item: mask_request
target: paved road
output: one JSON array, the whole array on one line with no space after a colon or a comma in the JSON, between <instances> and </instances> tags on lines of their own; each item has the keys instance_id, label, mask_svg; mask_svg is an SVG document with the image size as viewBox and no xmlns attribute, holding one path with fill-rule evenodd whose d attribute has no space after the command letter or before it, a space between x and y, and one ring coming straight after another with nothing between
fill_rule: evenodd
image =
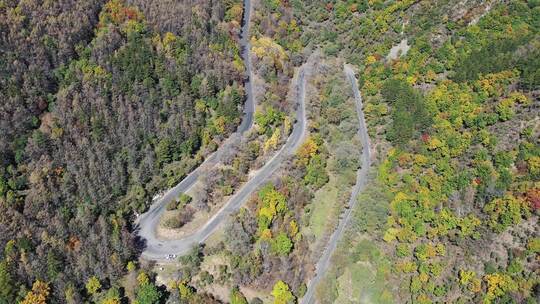
<instances>
[{"instance_id":1,"label":"paved road","mask_svg":"<svg viewBox=\"0 0 540 304\"><path fill-rule=\"evenodd\" d=\"M246 89L247 98L245 106L243 120L236 133L223 143L223 145L177 185L168 191L150 207L148 211L140 216L136 222L139 236L145 240L146 244L142 256L147 259L164 261L168 254L181 255L190 250L195 244L204 242L216 229L219 225L230 214L238 210L245 202L253 191L267 179L279 166L288 155L297 149L305 135L306 128L305 107L304 103L305 95L305 73L302 67L299 72L297 85L298 101L297 118L292 132L283 147L258 171L256 175L239 189L231 198L204 226L194 233L184 238L177 240L159 240L156 236L156 228L168 202L175 199L182 193L189 189L197 180L204 168L215 165L223 152L229 149L235 138L251 128L253 124L254 103L251 83L252 75L250 56L249 33L249 27L251 11L251 0L244 0L244 13L241 37L241 44L242 54L246 67L247 78Z\"/></svg>"},{"instance_id":2,"label":"paved road","mask_svg":"<svg viewBox=\"0 0 540 304\"><path fill-rule=\"evenodd\" d=\"M317 302L314 296L316 287L328 269L330 262L330 258L336 248L338 242L345 230L345 228L350 219L352 212L357 201L358 194L362 191L366 183L368 171L371 164L370 155L370 149L369 138L362 108L362 99L357 84L357 80L352 69L348 65L344 65L344 72L351 83L354 94L359 122L359 126L358 133L362 144L361 167L357 172L356 184L352 190L348 206L350 207L344 211L343 217L337 228L332 235L323 253L316 266L316 270L314 278L309 283L306 293L299 303L304 304L309 304Z\"/></svg>"},{"instance_id":3,"label":"paved road","mask_svg":"<svg viewBox=\"0 0 540 304\"><path fill-rule=\"evenodd\" d=\"M218 212L202 227L194 233L184 238L177 240L160 240L155 237L155 228L159 221L159 216L160 212L151 210L146 214L142 215L139 224L140 230L139 235L146 240L146 247L142 255L146 259L163 261L168 254L172 254L181 255L186 253L196 244L204 242L218 227L229 215L237 211L247 200L254 191L270 177L283 162L286 158L296 151L305 136L307 126L305 115L305 86L306 82L304 69L301 67L297 80L298 107L296 111L297 115L295 124L292 132L283 146L251 179L240 188ZM177 197L167 193L166 197L171 199ZM154 210L162 210L166 204L164 204ZM178 187L183 189L183 184ZM189 175L186 179L190 179Z\"/></svg>"},{"instance_id":4,"label":"paved road","mask_svg":"<svg viewBox=\"0 0 540 304\"><path fill-rule=\"evenodd\" d=\"M240 44L241 48L241 54L246 67L246 80L245 84L246 94L246 100L244 106L242 122L235 133L230 136L226 141L199 166L174 187L168 190L165 194L152 204L148 211L140 216L136 221L139 236L147 240L147 244L151 246L154 242L151 241L155 236L155 228L158 224L161 216L169 202L177 198L179 195L187 190L196 182L204 168L210 167L216 164L223 152L228 150L235 141L235 139L239 137L253 126L253 117L255 107L251 81L253 79L252 74L249 37L249 29L251 13L251 0L244 0L244 12L242 24Z\"/></svg>"}]
</instances>

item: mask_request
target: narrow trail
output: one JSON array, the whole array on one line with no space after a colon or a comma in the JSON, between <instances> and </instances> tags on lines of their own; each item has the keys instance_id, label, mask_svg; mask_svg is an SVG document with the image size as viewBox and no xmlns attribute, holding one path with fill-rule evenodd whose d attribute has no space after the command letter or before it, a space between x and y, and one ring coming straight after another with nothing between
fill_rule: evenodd
<instances>
[{"instance_id":1,"label":"narrow trail","mask_svg":"<svg viewBox=\"0 0 540 304\"><path fill-rule=\"evenodd\" d=\"M358 194L365 188L367 177L371 162L369 137L362 108L363 107L361 95L357 85L357 80L353 70L348 66L344 64L344 71L351 84L354 95L356 108L359 121L359 127L358 132L362 146L361 159L361 167L357 172L356 183L352 190L348 205L349 208L344 211L344 216L336 229L332 235L321 257L316 265L316 270L315 275L308 284L306 293L300 301L300 304L310 304L316 302L314 295L316 287L328 269L330 264L330 259L336 248L338 242L341 238L350 219L355 205L356 205Z\"/></svg>"}]
</instances>

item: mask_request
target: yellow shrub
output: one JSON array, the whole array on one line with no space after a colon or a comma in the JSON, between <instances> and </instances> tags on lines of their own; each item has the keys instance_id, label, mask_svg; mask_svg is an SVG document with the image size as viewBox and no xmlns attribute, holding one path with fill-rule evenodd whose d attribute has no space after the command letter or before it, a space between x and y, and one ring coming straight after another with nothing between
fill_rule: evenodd
<instances>
[{"instance_id":1,"label":"yellow shrub","mask_svg":"<svg viewBox=\"0 0 540 304\"><path fill-rule=\"evenodd\" d=\"M281 136L281 130L280 128L276 128L272 135L265 143L264 147L264 151L268 151L271 150L276 149L278 143Z\"/></svg>"},{"instance_id":2,"label":"yellow shrub","mask_svg":"<svg viewBox=\"0 0 540 304\"><path fill-rule=\"evenodd\" d=\"M493 274L489 274L483 277L487 284L487 292L484 298L484 303L491 303L491 301L505 294L509 291L513 291L517 290L518 286L516 282L508 275L499 273L495 273Z\"/></svg>"},{"instance_id":3,"label":"yellow shrub","mask_svg":"<svg viewBox=\"0 0 540 304\"><path fill-rule=\"evenodd\" d=\"M266 229L261 232L261 238L267 240L271 239L272 237L272 233L270 229Z\"/></svg>"},{"instance_id":4,"label":"yellow shrub","mask_svg":"<svg viewBox=\"0 0 540 304\"><path fill-rule=\"evenodd\" d=\"M374 55L369 55L365 60L365 64L368 65L370 65L378 61L377 60Z\"/></svg>"}]
</instances>

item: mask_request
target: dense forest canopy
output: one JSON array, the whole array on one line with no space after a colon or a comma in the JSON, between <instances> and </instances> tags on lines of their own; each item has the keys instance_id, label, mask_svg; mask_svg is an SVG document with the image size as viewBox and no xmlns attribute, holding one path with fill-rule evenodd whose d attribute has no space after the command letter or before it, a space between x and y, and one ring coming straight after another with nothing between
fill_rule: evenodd
<instances>
[{"instance_id":1,"label":"dense forest canopy","mask_svg":"<svg viewBox=\"0 0 540 304\"><path fill-rule=\"evenodd\" d=\"M53 300L79 302L84 294L83 285L92 276L114 281L124 274L127 260L136 259L138 251L130 222L134 213L147 209L150 198L159 190L176 182L198 162L193 156L226 136L238 126L243 98L243 65L238 63L238 22L224 15L230 3L207 1L175 1L174 7L162 1L156 6L114 0L109 2L91 1L6 1L0 2L1 22L1 98L0 203L0 242L2 249L1 302L11 303L24 296L36 279L47 283Z\"/></svg>"},{"instance_id":2,"label":"dense forest canopy","mask_svg":"<svg viewBox=\"0 0 540 304\"><path fill-rule=\"evenodd\" d=\"M540 83L537 54L540 25L538 1L467 1L333 1L328 6L308 4L298 11L313 20L313 30L304 32L307 41L322 46L325 53L347 58L358 67L361 87L370 134L378 155L368 189L359 198L359 206L343 243L334 256L334 266L318 289L318 299L324 303L355 303L349 298L361 296L375 303L432 303L436 302L535 303L538 299L538 199L538 172L536 163L540 154L539 145L538 106ZM411 47L393 57L388 55L394 47L404 43ZM320 27L324 35L314 35Z\"/></svg>"},{"instance_id":3,"label":"dense forest canopy","mask_svg":"<svg viewBox=\"0 0 540 304\"><path fill-rule=\"evenodd\" d=\"M306 0L93 0L0 0L0 291L0 303L234 303L298 303L314 292L318 303L537 303L540 296L540 234L538 218L540 211L540 1L536 0ZM299 110L300 86L305 90L307 131L293 154L285 156L273 174L254 187L241 209L230 214L214 234L183 256L169 255L167 264L143 259L144 240L137 237L136 217L149 209L155 195L175 186L220 147L214 162L200 174L193 189L168 202L158 229L180 236L206 223L287 144ZM227 139L238 128L248 87L252 87L255 105L252 128ZM363 149L370 149L369 177L359 180ZM241 49L240 37L244 20L251 20L246 35L249 48ZM340 223L347 223L335 248L328 245ZM317 267L327 249L332 251L329 269ZM370 143L362 147L361 128L364 114ZM355 76L358 80L363 109L354 97ZM367 186L356 198L353 191L360 181ZM346 77L343 70L345 63L357 73ZM318 285L310 285L318 274L322 279Z\"/></svg>"}]
</instances>

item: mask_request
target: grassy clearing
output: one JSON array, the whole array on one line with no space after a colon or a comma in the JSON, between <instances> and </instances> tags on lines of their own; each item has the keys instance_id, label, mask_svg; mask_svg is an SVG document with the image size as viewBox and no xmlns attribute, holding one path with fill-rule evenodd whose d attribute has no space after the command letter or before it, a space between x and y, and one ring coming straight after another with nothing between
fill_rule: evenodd
<instances>
[{"instance_id":1,"label":"grassy clearing","mask_svg":"<svg viewBox=\"0 0 540 304\"><path fill-rule=\"evenodd\" d=\"M306 232L314 236L318 240L321 238L329 226L333 226L337 218L338 208L336 208L338 197L338 192L337 180L335 176L331 175L328 183L316 192L313 201L310 206L310 212L309 225L306 230Z\"/></svg>"},{"instance_id":2,"label":"grassy clearing","mask_svg":"<svg viewBox=\"0 0 540 304\"><path fill-rule=\"evenodd\" d=\"M332 265L317 288L317 297L320 303L393 303L392 292L392 286L389 282L391 271L391 266L386 253L381 250L374 239L379 239L381 229L384 225L387 213L387 200L385 188L380 186L372 172L369 178L369 183L364 191L359 195L357 204L354 211L354 217L349 226L344 238L339 244L332 258Z\"/></svg>"},{"instance_id":3,"label":"grassy clearing","mask_svg":"<svg viewBox=\"0 0 540 304\"><path fill-rule=\"evenodd\" d=\"M375 243L367 239L363 239L356 247L355 253L359 260L348 269L352 274L352 283L355 292L359 297L361 303L379 303L384 304L389 303L393 303L392 294L388 288L386 278L390 273L390 263L379 249ZM338 294L344 293L340 287Z\"/></svg>"},{"instance_id":4,"label":"grassy clearing","mask_svg":"<svg viewBox=\"0 0 540 304\"><path fill-rule=\"evenodd\" d=\"M371 240L363 239L355 245L351 243L349 252L341 252L333 257L334 263L339 264L339 269L333 268L328 274L318 287L317 294L318 299L324 303L342 303L346 304L351 303L375 303L386 304L393 303L392 294L387 282L387 278L390 273L390 264L384 255Z\"/></svg>"},{"instance_id":5,"label":"grassy clearing","mask_svg":"<svg viewBox=\"0 0 540 304\"><path fill-rule=\"evenodd\" d=\"M334 303L375 303L388 304L393 303L390 289L385 288L385 282L379 279L375 268L371 263L365 262L367 263L355 263L345 270L344 274L337 279L338 284L337 287L337 297Z\"/></svg>"},{"instance_id":6,"label":"grassy clearing","mask_svg":"<svg viewBox=\"0 0 540 304\"><path fill-rule=\"evenodd\" d=\"M360 282L364 282L364 285L371 281L372 277L372 272L369 266L356 264L351 267L345 270L344 274L337 279L338 285L338 295L335 301L337 303L342 303L346 304L351 303L359 303L362 296L363 295L361 285L354 283Z\"/></svg>"}]
</instances>

